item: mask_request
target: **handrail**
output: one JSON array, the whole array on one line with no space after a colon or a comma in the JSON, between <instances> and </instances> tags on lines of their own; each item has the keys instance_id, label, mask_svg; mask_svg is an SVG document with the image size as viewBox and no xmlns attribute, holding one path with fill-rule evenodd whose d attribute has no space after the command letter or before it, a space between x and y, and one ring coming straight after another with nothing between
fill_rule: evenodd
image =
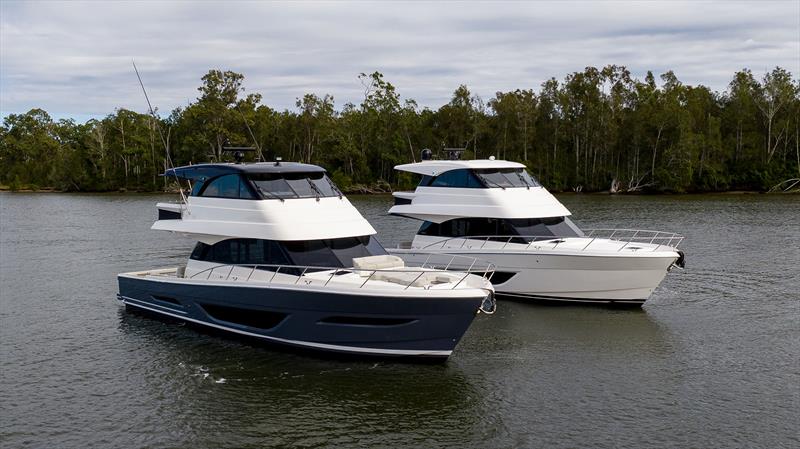
<instances>
[{"instance_id":1,"label":"handrail","mask_svg":"<svg viewBox=\"0 0 800 449\"><path fill-rule=\"evenodd\" d=\"M664 247L676 249L685 237L676 233L651 230L627 229L590 229L585 231L583 236L549 235L486 235L451 237L431 243L421 248L421 250L452 249L484 249L489 242L493 241L501 245L499 249L504 250L511 244L518 244L525 245L525 250L536 249L534 250L552 249L564 243L569 239L586 239L590 240L582 247L576 249L582 252L588 249L599 240L609 240L622 243L617 252L628 248L634 251L642 250L655 252ZM657 245L654 247L629 247L630 244L640 244ZM552 247L546 248L539 246L534 246L534 243L552 244ZM469 240L477 241L476 245L466 246Z\"/></svg>"},{"instance_id":2,"label":"handrail","mask_svg":"<svg viewBox=\"0 0 800 449\"><path fill-rule=\"evenodd\" d=\"M495 265L487 262L475 268L479 261L473 257L453 255L447 255L449 259L444 270L428 264L430 258L438 254L431 253L421 266L406 266L399 268L375 269L293 265L263 264L219 264L209 267L191 275L188 279L194 279L200 277L210 281L216 270L222 270L219 279L247 282L266 282L269 286L274 282L279 272L283 270L285 274L297 277L279 283L297 285L303 277L308 281L316 279L311 274L330 271L330 275L319 280L324 280L323 286L327 286L335 277L344 272L357 273L363 277L363 273L369 273L363 282L354 284L359 288L363 288L371 281L383 281L401 285L406 290L413 286L427 274L434 274L449 273L456 276L449 280L453 285L450 289L456 289L471 274L478 275L485 279L489 279L495 270ZM253 280L253 275L259 268L274 272L268 280ZM467 270L449 269L457 258L467 259L464 265L471 261ZM249 276L234 275L235 268L242 268L249 269ZM428 288L436 283L432 281L419 287ZM290 270L300 271L300 274L286 273ZM394 274L399 276L380 276L380 274ZM401 275L407 275L407 280Z\"/></svg>"}]
</instances>

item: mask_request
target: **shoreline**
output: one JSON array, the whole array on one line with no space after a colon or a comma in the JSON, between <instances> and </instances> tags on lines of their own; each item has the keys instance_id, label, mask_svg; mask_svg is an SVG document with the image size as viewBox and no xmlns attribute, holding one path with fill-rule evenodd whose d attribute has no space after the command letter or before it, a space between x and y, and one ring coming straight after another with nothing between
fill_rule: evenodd
<instances>
[{"instance_id":1,"label":"shoreline","mask_svg":"<svg viewBox=\"0 0 800 449\"><path fill-rule=\"evenodd\" d=\"M795 190L786 192L782 191L777 191L773 192L754 190L731 190L729 191L718 191L674 192L622 192L612 193L607 191L587 192L561 191L549 191L553 194L566 195L586 195L597 196L601 195L614 196L664 196L687 195L745 195L768 194L800 194L800 190ZM167 194L177 194L178 190L169 190L165 191L159 190L154 191L140 190L130 190L122 189L118 190L78 191L68 191L51 188L29 189L20 189L12 190L8 186L0 185L0 192L5 193L44 193L67 194L103 194L126 195ZM349 195L377 196L384 195L390 195L394 192L405 190L388 191L367 189L357 189L355 190L343 190L342 194Z\"/></svg>"}]
</instances>

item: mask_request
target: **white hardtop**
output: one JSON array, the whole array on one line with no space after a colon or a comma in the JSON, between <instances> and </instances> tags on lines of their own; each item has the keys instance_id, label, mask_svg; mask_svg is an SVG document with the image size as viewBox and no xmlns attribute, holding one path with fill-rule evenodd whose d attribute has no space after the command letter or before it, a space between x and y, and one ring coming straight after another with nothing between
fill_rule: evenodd
<instances>
[{"instance_id":1,"label":"white hardtop","mask_svg":"<svg viewBox=\"0 0 800 449\"><path fill-rule=\"evenodd\" d=\"M402 216L439 223L455 218L476 217L515 219L526 218L562 217L571 215L568 209L543 187L538 186L532 187L483 188L470 188L419 186L412 192L393 192L394 197L406 200L406 204L397 204L390 208L389 214ZM448 171L458 169L524 169L525 165L512 161L488 159L478 160L431 160L395 166L397 170L430 176L437 176Z\"/></svg>"},{"instance_id":2,"label":"white hardtop","mask_svg":"<svg viewBox=\"0 0 800 449\"><path fill-rule=\"evenodd\" d=\"M448 171L458 169L497 169L520 168L525 168L525 165L515 162L503 160L482 159L476 160L428 160L414 163L398 165L394 167L397 170L423 175L432 176L436 176Z\"/></svg>"}]
</instances>

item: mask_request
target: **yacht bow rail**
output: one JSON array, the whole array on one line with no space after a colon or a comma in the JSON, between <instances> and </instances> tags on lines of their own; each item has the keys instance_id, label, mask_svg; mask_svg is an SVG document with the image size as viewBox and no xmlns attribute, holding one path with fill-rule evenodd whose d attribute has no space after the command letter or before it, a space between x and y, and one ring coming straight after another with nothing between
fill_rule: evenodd
<instances>
[{"instance_id":1,"label":"yacht bow rail","mask_svg":"<svg viewBox=\"0 0 800 449\"><path fill-rule=\"evenodd\" d=\"M509 244L526 245L525 248L514 247L513 249L529 250L534 249L544 249L540 246L534 246L535 243L553 244L545 249L554 249L569 240L589 240L582 247L572 248L581 251L586 251L594 244L601 240L610 240L623 243L617 250L621 251L626 249L651 251L655 252L663 247L676 249L685 237L679 234L661 231L628 229L590 229L584 231L584 236L565 236L507 235L473 236L452 237L427 245L421 249L425 250L446 249L482 249L490 242L502 243L501 248L491 246L491 249L505 249ZM483 242L476 248L474 244L467 246L468 241L476 241ZM632 244L646 244L655 246L642 247L630 246Z\"/></svg>"},{"instance_id":2,"label":"yacht bow rail","mask_svg":"<svg viewBox=\"0 0 800 449\"><path fill-rule=\"evenodd\" d=\"M268 286L273 283L297 285L303 280L307 286L316 281L325 280L322 286L326 286L338 276L351 273L360 275L364 280L357 286L362 289L370 282L382 281L402 285L406 291L411 287L422 287L427 289L434 285L454 283L449 289L454 290L470 275L478 275L489 280L495 271L495 265L469 256L444 255L445 262L438 264L429 261L433 256L444 256L440 254L430 254L427 260L418 266L380 269L268 264L222 264L211 267L191 275L189 279L197 279L216 280L250 282L257 270L273 272L270 278L266 282ZM246 277L234 272L236 268L249 268L250 270ZM292 276L297 278L279 278L278 274L283 270L283 274ZM442 276L442 271L446 271L451 276ZM461 269L451 268L456 266L462 267ZM458 259L467 259L460 263ZM328 272L327 279L323 276ZM251 282L261 282L259 279ZM468 264L469 268L463 269Z\"/></svg>"}]
</instances>

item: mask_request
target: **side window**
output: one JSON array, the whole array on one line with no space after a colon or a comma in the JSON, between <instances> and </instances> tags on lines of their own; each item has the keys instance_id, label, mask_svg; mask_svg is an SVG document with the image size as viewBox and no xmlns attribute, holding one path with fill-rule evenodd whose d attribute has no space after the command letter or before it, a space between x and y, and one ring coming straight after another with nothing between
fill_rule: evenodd
<instances>
[{"instance_id":1,"label":"side window","mask_svg":"<svg viewBox=\"0 0 800 449\"><path fill-rule=\"evenodd\" d=\"M480 188L484 186L481 183L471 171L467 169L458 169L445 172L435 178L430 182L430 186L435 187L475 188Z\"/></svg>"},{"instance_id":2,"label":"side window","mask_svg":"<svg viewBox=\"0 0 800 449\"><path fill-rule=\"evenodd\" d=\"M200 261L206 260L209 250L210 246L201 242L198 242L195 247L191 254L190 258L194 260L202 260Z\"/></svg>"},{"instance_id":3,"label":"side window","mask_svg":"<svg viewBox=\"0 0 800 449\"><path fill-rule=\"evenodd\" d=\"M343 266L339 260L333 253L331 249L321 240L311 240L307 241L286 241L282 242L283 247L290 257L292 264L303 266L328 267L333 266Z\"/></svg>"},{"instance_id":4,"label":"side window","mask_svg":"<svg viewBox=\"0 0 800 449\"><path fill-rule=\"evenodd\" d=\"M277 242L269 240L251 239L227 239L212 245L207 245L203 243L197 243L191 255L190 259L225 264L265 264L282 265L290 263Z\"/></svg>"},{"instance_id":5,"label":"side window","mask_svg":"<svg viewBox=\"0 0 800 449\"><path fill-rule=\"evenodd\" d=\"M210 181L202 192L200 196L207 197L230 198L239 198L240 184L238 174L232 174L230 175L225 175L214 179Z\"/></svg>"},{"instance_id":6,"label":"side window","mask_svg":"<svg viewBox=\"0 0 800 449\"><path fill-rule=\"evenodd\" d=\"M239 193L238 198L243 199L257 199L253 192L253 190L250 186L248 181L240 177L239 182Z\"/></svg>"},{"instance_id":7,"label":"side window","mask_svg":"<svg viewBox=\"0 0 800 449\"><path fill-rule=\"evenodd\" d=\"M204 184L205 179L199 179L194 182L192 189L191 196L199 196L199 193L202 191Z\"/></svg>"},{"instance_id":8,"label":"side window","mask_svg":"<svg viewBox=\"0 0 800 449\"><path fill-rule=\"evenodd\" d=\"M421 226L417 233L417 234L421 235L434 236L441 236L440 224L431 222L426 220Z\"/></svg>"}]
</instances>

